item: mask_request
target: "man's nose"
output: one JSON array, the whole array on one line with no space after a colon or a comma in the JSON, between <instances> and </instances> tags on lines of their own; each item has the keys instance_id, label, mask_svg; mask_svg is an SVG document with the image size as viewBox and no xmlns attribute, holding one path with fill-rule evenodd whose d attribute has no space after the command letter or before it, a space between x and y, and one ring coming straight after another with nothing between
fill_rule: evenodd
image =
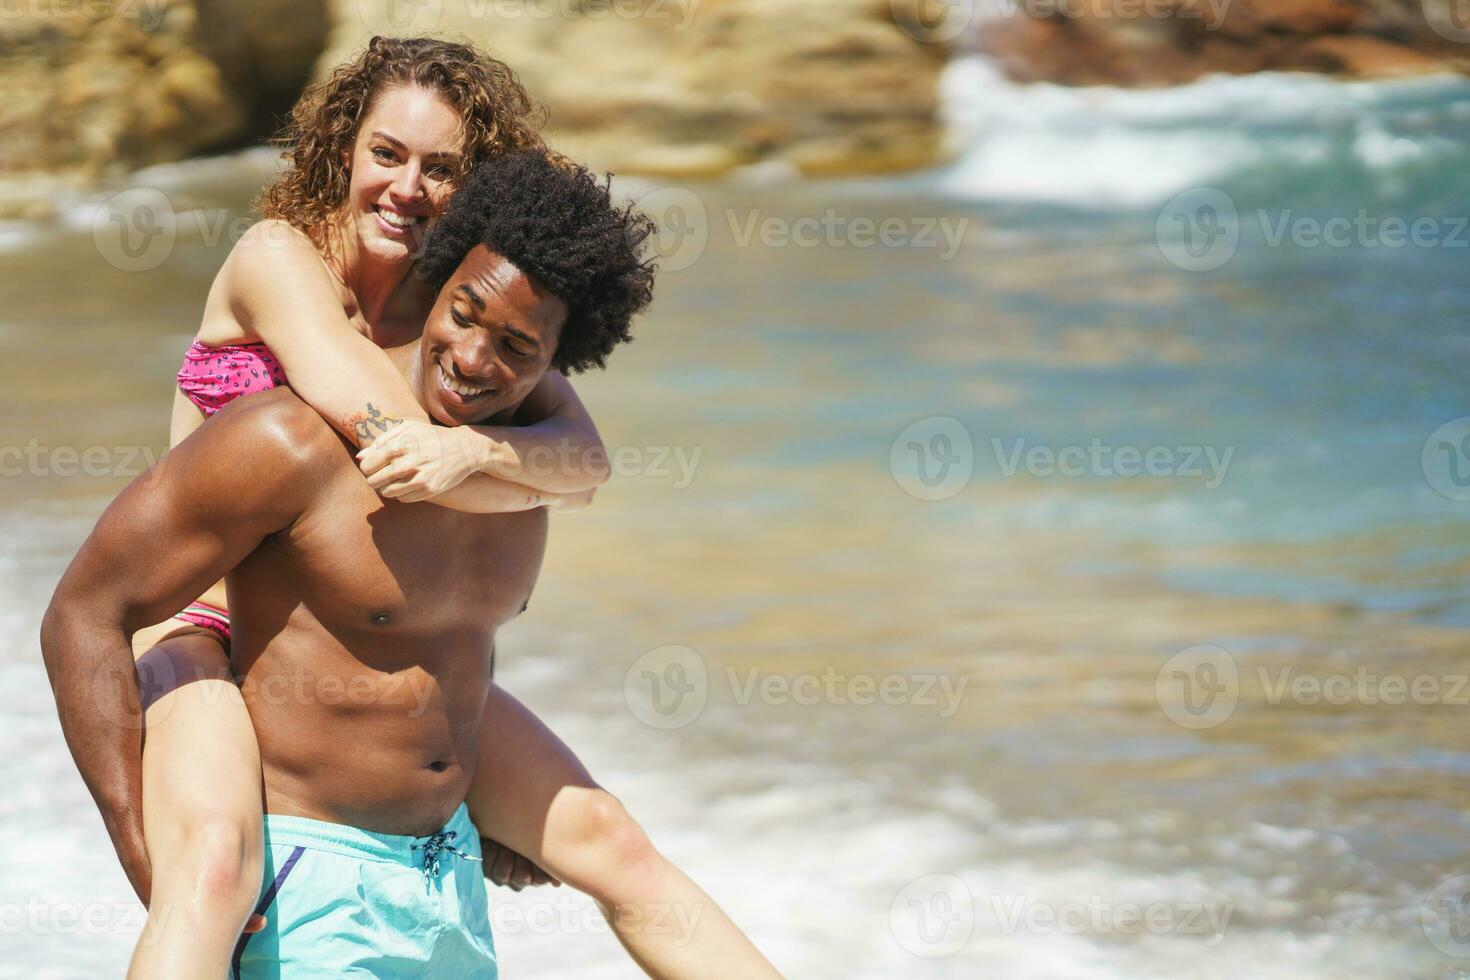
<instances>
[{"instance_id":1,"label":"man's nose","mask_svg":"<svg viewBox=\"0 0 1470 980\"><path fill-rule=\"evenodd\" d=\"M502 365L496 353L493 339L488 337L479 337L456 348L454 352L455 363L462 376L482 384L500 385L502 373Z\"/></svg>"}]
</instances>

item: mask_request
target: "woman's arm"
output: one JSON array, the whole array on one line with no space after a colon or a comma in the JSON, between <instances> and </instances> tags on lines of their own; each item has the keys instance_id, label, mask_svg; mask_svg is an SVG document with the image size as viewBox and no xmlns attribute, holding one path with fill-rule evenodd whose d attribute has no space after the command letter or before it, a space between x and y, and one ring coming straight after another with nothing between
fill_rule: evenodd
<instances>
[{"instance_id":1,"label":"woman's arm","mask_svg":"<svg viewBox=\"0 0 1470 980\"><path fill-rule=\"evenodd\" d=\"M611 475L606 452L593 420L570 383L560 372L548 371L516 412L515 424L503 426L466 426L455 429L435 429L435 437L426 444L415 430L392 428L358 456L373 485L389 495L399 488L410 488L419 478L418 473L444 456L462 452L474 470L547 493L578 493L595 489ZM379 478L376 473L391 464L391 470Z\"/></svg>"},{"instance_id":2,"label":"woman's arm","mask_svg":"<svg viewBox=\"0 0 1470 980\"><path fill-rule=\"evenodd\" d=\"M258 339L268 345L289 377L293 390L354 444L362 448L395 426L423 434L433 429L417 399L385 352L355 329L343 311L341 300L313 244L302 234L282 221L262 221L251 228L235 247L220 274L227 311L245 336L231 339ZM435 462L433 491L416 496L403 491L384 494L395 499L429 499L454 509L473 512L504 512L562 503L558 496L478 472L473 460L449 453ZM229 341L209 336L209 323L201 334L206 343ZM565 502L569 509L586 503L579 497ZM437 446L440 440L421 438L420 443Z\"/></svg>"},{"instance_id":3,"label":"woman's arm","mask_svg":"<svg viewBox=\"0 0 1470 980\"><path fill-rule=\"evenodd\" d=\"M516 412L516 426L475 426L472 430L496 443L500 451L489 456L481 471L503 479L549 491L565 493L590 489L605 483L610 475L606 451L593 420L568 379L559 372L549 370Z\"/></svg>"}]
</instances>

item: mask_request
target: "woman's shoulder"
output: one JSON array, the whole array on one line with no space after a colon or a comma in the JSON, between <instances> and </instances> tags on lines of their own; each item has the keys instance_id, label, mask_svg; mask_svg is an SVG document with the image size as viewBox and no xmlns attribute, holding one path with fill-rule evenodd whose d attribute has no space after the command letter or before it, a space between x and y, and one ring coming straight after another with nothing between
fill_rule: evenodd
<instances>
[{"instance_id":1,"label":"woman's shoulder","mask_svg":"<svg viewBox=\"0 0 1470 980\"><path fill-rule=\"evenodd\" d=\"M221 273L230 272L247 279L262 275L268 276L285 267L300 271L303 267L317 269L325 276L329 276L316 245L303 231L280 219L263 219L250 227L235 243Z\"/></svg>"},{"instance_id":2,"label":"woman's shoulder","mask_svg":"<svg viewBox=\"0 0 1470 980\"><path fill-rule=\"evenodd\" d=\"M281 219L265 219L254 224L238 239L218 272L208 298L199 338L203 342L214 345L259 339L252 325L267 308L276 305L283 297L306 295L322 290L336 296L336 281L328 270L314 244L306 234Z\"/></svg>"},{"instance_id":3,"label":"woman's shoulder","mask_svg":"<svg viewBox=\"0 0 1470 980\"><path fill-rule=\"evenodd\" d=\"M302 231L278 219L267 219L256 223L236 242L218 276L236 304L254 297L275 298L285 291L324 290L337 297L340 283L330 271L315 243Z\"/></svg>"}]
</instances>

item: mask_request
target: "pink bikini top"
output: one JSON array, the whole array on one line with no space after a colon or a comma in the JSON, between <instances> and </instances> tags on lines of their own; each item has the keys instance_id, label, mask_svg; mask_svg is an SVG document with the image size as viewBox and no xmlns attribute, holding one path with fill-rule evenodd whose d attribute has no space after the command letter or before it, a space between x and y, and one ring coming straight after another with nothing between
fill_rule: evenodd
<instances>
[{"instance_id":1,"label":"pink bikini top","mask_svg":"<svg viewBox=\"0 0 1470 980\"><path fill-rule=\"evenodd\" d=\"M253 343L215 347L202 344L196 340L187 351L177 378L179 389L206 417L210 417L237 397L286 385L287 381L283 369L265 344Z\"/></svg>"}]
</instances>

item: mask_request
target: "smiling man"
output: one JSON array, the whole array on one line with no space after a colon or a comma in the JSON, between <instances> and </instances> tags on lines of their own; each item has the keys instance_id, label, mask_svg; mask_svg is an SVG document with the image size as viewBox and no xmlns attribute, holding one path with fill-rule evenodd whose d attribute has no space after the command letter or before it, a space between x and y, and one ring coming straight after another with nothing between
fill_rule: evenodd
<instances>
[{"instance_id":1,"label":"smiling man","mask_svg":"<svg viewBox=\"0 0 1470 980\"><path fill-rule=\"evenodd\" d=\"M43 625L42 645L69 743L89 785L107 785L118 723L130 710L95 679L132 666L130 632L168 617L228 572L234 668L260 742L266 812L265 931L245 938L235 956L237 976L494 976L495 962L478 836L463 803L472 777L497 628L525 608L540 569L547 532L547 513L532 496L519 514L473 515L431 505L385 502L361 476L345 441L289 389L279 388L233 401L118 497L102 518L61 581ZM601 366L650 299L654 272L641 256L648 220L614 205L588 173L525 152L486 163L471 176L429 241L419 271L440 293L420 340L389 352L429 415L443 425L507 421L547 370Z\"/></svg>"}]
</instances>

